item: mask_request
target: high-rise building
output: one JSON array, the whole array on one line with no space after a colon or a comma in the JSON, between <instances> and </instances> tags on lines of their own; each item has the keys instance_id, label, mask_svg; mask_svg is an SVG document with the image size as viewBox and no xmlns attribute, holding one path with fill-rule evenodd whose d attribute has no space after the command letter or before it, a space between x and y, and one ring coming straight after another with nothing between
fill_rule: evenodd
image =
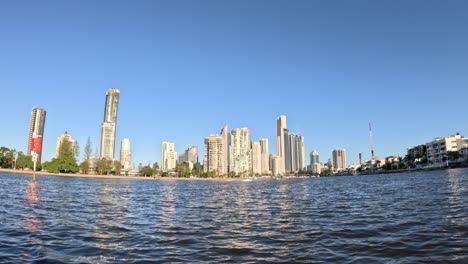
<instances>
[{"instance_id":1,"label":"high-rise building","mask_svg":"<svg viewBox=\"0 0 468 264\"><path fill-rule=\"evenodd\" d=\"M306 170L305 152L304 137L301 135L297 135L290 133L288 129L284 129L284 142L285 150L284 155L285 171L286 173L293 172L297 172L302 170Z\"/></svg>"},{"instance_id":2,"label":"high-rise building","mask_svg":"<svg viewBox=\"0 0 468 264\"><path fill-rule=\"evenodd\" d=\"M178 162L181 163L189 162L193 164L197 163L198 161L198 148L197 146L193 146L191 147L186 149L183 154L180 155L179 158Z\"/></svg>"},{"instance_id":3,"label":"high-rise building","mask_svg":"<svg viewBox=\"0 0 468 264\"><path fill-rule=\"evenodd\" d=\"M73 153L73 156L75 153L76 143L75 141L70 134L69 135L67 131L65 131L65 133L58 137L56 143L56 158L60 157L59 156L60 148L63 143L63 142L67 141L70 142L71 146L71 149Z\"/></svg>"},{"instance_id":4,"label":"high-rise building","mask_svg":"<svg viewBox=\"0 0 468 264\"><path fill-rule=\"evenodd\" d=\"M334 169L345 169L346 167L346 150L344 149L336 149L332 151L333 165Z\"/></svg>"},{"instance_id":5,"label":"high-rise building","mask_svg":"<svg viewBox=\"0 0 468 264\"><path fill-rule=\"evenodd\" d=\"M104 115L104 119L102 125L101 133L100 152L100 159L114 160L115 154L116 125L120 91L112 88L107 91L106 95L106 99Z\"/></svg>"},{"instance_id":6,"label":"high-rise building","mask_svg":"<svg viewBox=\"0 0 468 264\"><path fill-rule=\"evenodd\" d=\"M305 149L304 136L299 134L297 135L296 136L295 140L296 148L295 146L296 154L296 171L303 171L307 170L306 165L306 154Z\"/></svg>"},{"instance_id":7,"label":"high-rise building","mask_svg":"<svg viewBox=\"0 0 468 264\"><path fill-rule=\"evenodd\" d=\"M252 171L254 175L257 174L262 174L262 161L261 146L260 142L253 142L251 147L252 167Z\"/></svg>"},{"instance_id":8,"label":"high-rise building","mask_svg":"<svg viewBox=\"0 0 468 264\"><path fill-rule=\"evenodd\" d=\"M319 163L319 155L318 151L314 150L311 152L310 153L310 164L312 169L312 165L315 163Z\"/></svg>"},{"instance_id":9,"label":"high-rise building","mask_svg":"<svg viewBox=\"0 0 468 264\"><path fill-rule=\"evenodd\" d=\"M124 171L128 171L131 170L131 148L130 141L128 138L124 138L121 142L120 153L120 161L122 166L122 170Z\"/></svg>"},{"instance_id":10,"label":"high-rise building","mask_svg":"<svg viewBox=\"0 0 468 264\"><path fill-rule=\"evenodd\" d=\"M203 162L204 172L209 172L214 171L218 175L227 175L220 172L227 171L225 167L226 162L224 161L225 155L224 151L225 149L224 142L224 138L220 135L212 134L204 139L204 160Z\"/></svg>"},{"instance_id":11,"label":"high-rise building","mask_svg":"<svg viewBox=\"0 0 468 264\"><path fill-rule=\"evenodd\" d=\"M269 157L269 169L271 173L273 170L273 166L274 158L278 155L272 154L270 154Z\"/></svg>"},{"instance_id":12,"label":"high-rise building","mask_svg":"<svg viewBox=\"0 0 468 264\"><path fill-rule=\"evenodd\" d=\"M282 165L281 163L282 159L276 155L272 155L272 167L271 172L272 170L272 176L278 176L283 174L279 171L279 169Z\"/></svg>"},{"instance_id":13,"label":"high-rise building","mask_svg":"<svg viewBox=\"0 0 468 264\"><path fill-rule=\"evenodd\" d=\"M223 138L223 143L224 163L225 161L224 167L224 171L221 171L220 174L224 175L228 175L229 165L230 158L229 157L230 153L229 149L230 145L230 135L228 130L228 126L225 124L222 129L221 128L220 134Z\"/></svg>"},{"instance_id":14,"label":"high-rise building","mask_svg":"<svg viewBox=\"0 0 468 264\"><path fill-rule=\"evenodd\" d=\"M243 175L247 176L251 171L252 167L251 158L251 143L250 130L247 128L239 128L231 130L230 160L230 167L229 171L233 172L237 175Z\"/></svg>"},{"instance_id":15,"label":"high-rise building","mask_svg":"<svg viewBox=\"0 0 468 264\"><path fill-rule=\"evenodd\" d=\"M27 154L30 155L34 155L32 154L33 146L33 139L37 139L40 143L39 147L36 146L37 150L41 150L37 152L37 162L41 163L42 143L42 139L43 141L45 123L46 115L46 110L44 109L33 107L31 113L30 120L30 124L28 138L28 145Z\"/></svg>"},{"instance_id":16,"label":"high-rise building","mask_svg":"<svg viewBox=\"0 0 468 264\"><path fill-rule=\"evenodd\" d=\"M162 157L161 164L161 168L163 172L173 171L176 167L177 157L177 153L175 150L175 144L172 142L163 142L162 145L162 152L161 159Z\"/></svg>"},{"instance_id":17,"label":"high-rise building","mask_svg":"<svg viewBox=\"0 0 468 264\"><path fill-rule=\"evenodd\" d=\"M279 158L279 165L276 171L280 174L284 174L285 170L285 158L284 160L285 152L285 148L284 131L286 128L286 117L285 115L281 115L277 118L276 123L276 131L276 154Z\"/></svg>"},{"instance_id":18,"label":"high-rise building","mask_svg":"<svg viewBox=\"0 0 468 264\"><path fill-rule=\"evenodd\" d=\"M268 174L270 170L269 161L269 152L268 139L260 139L259 144L260 142L261 150L261 173L264 174Z\"/></svg>"},{"instance_id":19,"label":"high-rise building","mask_svg":"<svg viewBox=\"0 0 468 264\"><path fill-rule=\"evenodd\" d=\"M290 134L289 130L285 128L284 130L283 128L283 139L284 145L283 157L280 157L284 163L284 167L283 173L288 173L292 171L293 170L292 165L293 156L292 158L293 151L292 153L291 148L291 140L292 134ZM278 171L280 171L280 168L278 168Z\"/></svg>"}]
</instances>

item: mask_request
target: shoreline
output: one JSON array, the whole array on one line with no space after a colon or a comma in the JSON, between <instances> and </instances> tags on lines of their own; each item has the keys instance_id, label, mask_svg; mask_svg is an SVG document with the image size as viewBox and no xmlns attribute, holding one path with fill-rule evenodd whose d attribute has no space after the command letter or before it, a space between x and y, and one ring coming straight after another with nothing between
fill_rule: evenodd
<instances>
[{"instance_id":1,"label":"shoreline","mask_svg":"<svg viewBox=\"0 0 468 264\"><path fill-rule=\"evenodd\" d=\"M140 180L152 180L175 181L179 180L212 181L242 181L250 178L201 178L195 177L191 178L171 177L151 176L153 177L133 176L127 176L105 175L89 174L85 174L75 173L77 174L69 173L52 173L48 172L38 171L34 173L32 170L28 170L8 169L0 168L0 172L8 173L27 174L33 175L34 174L38 175L51 176L73 177L86 178L114 179ZM261 177L257 179L269 179L272 177Z\"/></svg>"}]
</instances>

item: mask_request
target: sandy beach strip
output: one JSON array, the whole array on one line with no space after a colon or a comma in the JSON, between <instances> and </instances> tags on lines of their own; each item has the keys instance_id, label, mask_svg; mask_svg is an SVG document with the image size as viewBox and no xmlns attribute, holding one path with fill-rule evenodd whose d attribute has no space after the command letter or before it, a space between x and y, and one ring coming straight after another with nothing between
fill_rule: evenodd
<instances>
[{"instance_id":1,"label":"sandy beach strip","mask_svg":"<svg viewBox=\"0 0 468 264\"><path fill-rule=\"evenodd\" d=\"M113 179L149 180L166 180L170 181L179 180L197 180L220 181L241 181L246 179L244 178L199 178L195 177L191 178L167 177L156 176L156 177L129 176L105 175L84 174L60 173L54 173L39 171L35 173L37 175L53 176L72 177L92 178ZM33 175L34 173L32 170L22 170L8 169L0 168L0 172L10 173L27 174ZM271 177L263 177L259 179L268 179Z\"/></svg>"}]
</instances>

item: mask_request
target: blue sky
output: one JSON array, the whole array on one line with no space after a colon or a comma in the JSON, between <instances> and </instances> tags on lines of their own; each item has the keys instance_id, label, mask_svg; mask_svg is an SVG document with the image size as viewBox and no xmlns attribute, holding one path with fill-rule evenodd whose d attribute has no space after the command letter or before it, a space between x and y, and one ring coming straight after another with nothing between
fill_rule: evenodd
<instances>
[{"instance_id":1,"label":"blue sky","mask_svg":"<svg viewBox=\"0 0 468 264\"><path fill-rule=\"evenodd\" d=\"M231 128L250 127L253 140L269 138L271 152L275 151L275 119L281 114L286 114L288 129L305 136L306 151L319 150L321 161L326 161L334 148L347 148L348 163L358 162L358 153L369 159L368 121L373 123L376 154L380 157L405 154L406 148L457 132L468 135L468 1L321 1L3 1L0 11L0 84L3 113L0 117L0 145L26 150L30 110L34 106L47 108L47 116L43 158L48 161L55 155L55 139L66 130L83 146L88 136L98 148L106 90L112 87L120 88L121 94L117 131L117 152L122 138L130 137L134 163L160 161L161 141L174 141L179 154L190 145L199 145L201 160L203 153L203 137L218 132L225 122Z\"/></svg>"}]
</instances>

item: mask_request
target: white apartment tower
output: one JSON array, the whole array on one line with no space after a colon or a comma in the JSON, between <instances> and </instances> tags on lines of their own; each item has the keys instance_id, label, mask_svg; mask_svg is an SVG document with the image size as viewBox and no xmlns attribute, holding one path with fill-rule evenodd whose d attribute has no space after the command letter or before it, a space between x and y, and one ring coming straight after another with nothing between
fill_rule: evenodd
<instances>
[{"instance_id":1,"label":"white apartment tower","mask_svg":"<svg viewBox=\"0 0 468 264\"><path fill-rule=\"evenodd\" d=\"M272 176L280 176L281 174L278 169L281 165L281 158L276 155L271 155L271 159L272 167L271 165Z\"/></svg>"},{"instance_id":2,"label":"white apartment tower","mask_svg":"<svg viewBox=\"0 0 468 264\"><path fill-rule=\"evenodd\" d=\"M284 158L285 162L285 172L289 173L290 172L295 172L303 170L306 170L305 147L304 142L304 138L302 135L298 135L290 133L288 129L284 129L284 134L285 154Z\"/></svg>"},{"instance_id":3,"label":"white apartment tower","mask_svg":"<svg viewBox=\"0 0 468 264\"><path fill-rule=\"evenodd\" d=\"M285 115L281 115L277 118L276 123L276 127L277 131L276 136L276 154L279 159L279 163L280 163L277 168L278 175L279 174L284 174L285 170L285 146L284 135L284 131L286 128L286 117Z\"/></svg>"},{"instance_id":4,"label":"white apartment tower","mask_svg":"<svg viewBox=\"0 0 468 264\"><path fill-rule=\"evenodd\" d=\"M118 106L120 93L119 89L109 89L106 94L106 99L104 117L101 130L100 155L100 159L114 160L115 152L116 126Z\"/></svg>"},{"instance_id":5,"label":"white apartment tower","mask_svg":"<svg viewBox=\"0 0 468 264\"><path fill-rule=\"evenodd\" d=\"M172 142L163 142L162 145L162 153L161 158L162 156L161 164L161 168L163 172L171 171L175 169L176 165L177 158L177 154L175 150L175 144Z\"/></svg>"},{"instance_id":6,"label":"white apartment tower","mask_svg":"<svg viewBox=\"0 0 468 264\"><path fill-rule=\"evenodd\" d=\"M337 170L346 168L346 150L344 149L335 149L332 151L333 165L334 169L338 169Z\"/></svg>"},{"instance_id":7,"label":"white apartment tower","mask_svg":"<svg viewBox=\"0 0 468 264\"><path fill-rule=\"evenodd\" d=\"M63 142L67 141L71 143L73 154L75 154L76 141L75 143L75 141L70 134L69 135L67 131L65 131L65 133L58 137L56 143L56 158L60 157L59 156L60 148Z\"/></svg>"},{"instance_id":8,"label":"white apartment tower","mask_svg":"<svg viewBox=\"0 0 468 264\"><path fill-rule=\"evenodd\" d=\"M121 142L120 153L120 161L122 166L122 170L124 171L128 171L131 170L131 148L130 141L128 138L124 138Z\"/></svg>"},{"instance_id":9,"label":"white apartment tower","mask_svg":"<svg viewBox=\"0 0 468 264\"><path fill-rule=\"evenodd\" d=\"M234 172L237 175L242 175L246 176L250 173L252 168L251 155L251 143L250 130L247 128L238 128L231 131L230 159L230 172Z\"/></svg>"},{"instance_id":10,"label":"white apartment tower","mask_svg":"<svg viewBox=\"0 0 468 264\"><path fill-rule=\"evenodd\" d=\"M203 162L204 172L209 172L214 171L218 175L227 175L220 172L228 171L225 167L226 163L224 159L225 159L225 155L224 151L225 149L223 136L214 134L212 134L204 139L204 160Z\"/></svg>"},{"instance_id":11,"label":"white apartment tower","mask_svg":"<svg viewBox=\"0 0 468 264\"><path fill-rule=\"evenodd\" d=\"M269 152L268 139L260 139L259 144L260 142L261 150L261 174L268 174L270 170L269 156Z\"/></svg>"},{"instance_id":12,"label":"white apartment tower","mask_svg":"<svg viewBox=\"0 0 468 264\"><path fill-rule=\"evenodd\" d=\"M307 170L306 159L305 145L304 140L304 136L302 135L297 135L296 138L296 144L297 158L298 156L297 162L297 166L298 170L302 170L303 171Z\"/></svg>"},{"instance_id":13,"label":"white apartment tower","mask_svg":"<svg viewBox=\"0 0 468 264\"><path fill-rule=\"evenodd\" d=\"M229 139L230 141L230 136L228 130L228 126L225 124L221 130L220 134L223 138L223 144L224 162L225 162L224 167L224 171L220 171L220 174L225 175L229 174L228 173L229 165L229 148L230 144Z\"/></svg>"},{"instance_id":14,"label":"white apartment tower","mask_svg":"<svg viewBox=\"0 0 468 264\"><path fill-rule=\"evenodd\" d=\"M252 164L252 171L254 175L257 174L261 175L262 173L262 161L261 146L260 142L254 142L253 141L251 150Z\"/></svg>"}]
</instances>

